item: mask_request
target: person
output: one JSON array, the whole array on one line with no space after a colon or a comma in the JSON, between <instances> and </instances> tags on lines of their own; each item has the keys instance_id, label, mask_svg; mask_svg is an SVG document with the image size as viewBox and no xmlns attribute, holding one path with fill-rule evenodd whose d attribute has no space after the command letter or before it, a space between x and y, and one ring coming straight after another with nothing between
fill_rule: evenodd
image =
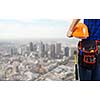
<instances>
[{"instance_id":1,"label":"person","mask_svg":"<svg viewBox=\"0 0 100 100\"><path fill-rule=\"evenodd\" d=\"M80 61L83 60L83 59L84 58L80 59L80 55L78 55L78 61L79 71L79 75L80 81L99 81L100 79L100 52L98 52L96 56L96 60L95 67L93 69L89 69L86 67L89 67L88 64L85 63L86 68L82 66L84 65L80 64L84 62ZM88 46L88 45L92 46L94 42L95 44L96 42L94 41L100 41L100 19L84 19L84 24L87 25L89 34L89 37L85 38L87 39L82 39L82 41L84 41L85 46ZM72 23L69 28L67 34L68 37L72 37L72 34L76 25L79 23L80 19L73 19ZM99 43L95 45L97 45L98 48L100 44ZM87 48L90 49L89 47Z\"/></svg>"}]
</instances>

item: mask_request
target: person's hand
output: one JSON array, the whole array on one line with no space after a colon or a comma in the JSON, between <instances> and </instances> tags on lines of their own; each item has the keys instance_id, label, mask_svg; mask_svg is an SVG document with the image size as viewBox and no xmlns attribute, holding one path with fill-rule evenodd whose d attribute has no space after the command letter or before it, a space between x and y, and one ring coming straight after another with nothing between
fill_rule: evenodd
<instances>
[{"instance_id":1,"label":"person's hand","mask_svg":"<svg viewBox=\"0 0 100 100\"><path fill-rule=\"evenodd\" d=\"M67 37L70 37L68 38L72 37L72 31L68 31L67 33Z\"/></svg>"},{"instance_id":2,"label":"person's hand","mask_svg":"<svg viewBox=\"0 0 100 100\"><path fill-rule=\"evenodd\" d=\"M73 37L73 35L74 29L77 24L80 20L81 19L73 19L72 23L69 28L67 33L67 37Z\"/></svg>"}]
</instances>

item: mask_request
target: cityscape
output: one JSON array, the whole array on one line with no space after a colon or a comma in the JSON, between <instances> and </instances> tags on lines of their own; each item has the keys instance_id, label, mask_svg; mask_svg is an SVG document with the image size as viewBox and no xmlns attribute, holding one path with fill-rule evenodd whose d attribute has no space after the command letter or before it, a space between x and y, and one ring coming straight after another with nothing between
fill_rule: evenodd
<instances>
[{"instance_id":1,"label":"cityscape","mask_svg":"<svg viewBox=\"0 0 100 100\"><path fill-rule=\"evenodd\" d=\"M71 81L75 80L74 62L73 55L74 51L78 49L76 47L75 45L71 45L72 43L66 39L46 39L48 40L42 39L38 40L30 39L32 40L27 40L19 41L21 40L15 41L0 41L0 80L3 81L63 81ZM76 44L75 41L74 44Z\"/></svg>"}]
</instances>

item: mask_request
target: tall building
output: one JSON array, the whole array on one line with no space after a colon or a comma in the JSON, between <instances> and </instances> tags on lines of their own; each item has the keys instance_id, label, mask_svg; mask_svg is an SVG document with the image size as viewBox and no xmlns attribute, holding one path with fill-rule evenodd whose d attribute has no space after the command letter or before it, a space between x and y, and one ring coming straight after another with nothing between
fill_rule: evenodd
<instances>
[{"instance_id":1,"label":"tall building","mask_svg":"<svg viewBox=\"0 0 100 100\"><path fill-rule=\"evenodd\" d=\"M11 48L11 55L14 55L18 54L17 48Z\"/></svg>"},{"instance_id":2,"label":"tall building","mask_svg":"<svg viewBox=\"0 0 100 100\"><path fill-rule=\"evenodd\" d=\"M29 45L30 45L30 51L33 51L33 43L31 41Z\"/></svg>"},{"instance_id":3,"label":"tall building","mask_svg":"<svg viewBox=\"0 0 100 100\"><path fill-rule=\"evenodd\" d=\"M14 54L13 49L12 47L11 49L11 55L13 55Z\"/></svg>"},{"instance_id":4,"label":"tall building","mask_svg":"<svg viewBox=\"0 0 100 100\"><path fill-rule=\"evenodd\" d=\"M50 56L51 58L55 58L55 44L51 44L50 49Z\"/></svg>"},{"instance_id":5,"label":"tall building","mask_svg":"<svg viewBox=\"0 0 100 100\"><path fill-rule=\"evenodd\" d=\"M66 57L70 56L69 55L69 47L65 47L65 52L64 52Z\"/></svg>"},{"instance_id":6,"label":"tall building","mask_svg":"<svg viewBox=\"0 0 100 100\"><path fill-rule=\"evenodd\" d=\"M37 51L37 44L34 44L33 47L33 51Z\"/></svg>"},{"instance_id":7,"label":"tall building","mask_svg":"<svg viewBox=\"0 0 100 100\"><path fill-rule=\"evenodd\" d=\"M44 57L45 51L45 46L42 41L41 41L39 45L39 55L40 57Z\"/></svg>"},{"instance_id":8,"label":"tall building","mask_svg":"<svg viewBox=\"0 0 100 100\"><path fill-rule=\"evenodd\" d=\"M61 57L61 43L56 43L55 54L56 52L56 57L59 58Z\"/></svg>"},{"instance_id":9,"label":"tall building","mask_svg":"<svg viewBox=\"0 0 100 100\"><path fill-rule=\"evenodd\" d=\"M45 44L45 56L48 57L49 47L49 45L47 44Z\"/></svg>"}]
</instances>

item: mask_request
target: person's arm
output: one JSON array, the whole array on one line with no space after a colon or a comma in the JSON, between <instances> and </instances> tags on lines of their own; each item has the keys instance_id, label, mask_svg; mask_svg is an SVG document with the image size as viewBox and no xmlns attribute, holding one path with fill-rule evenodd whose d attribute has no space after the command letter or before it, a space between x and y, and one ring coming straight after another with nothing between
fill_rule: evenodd
<instances>
[{"instance_id":1,"label":"person's arm","mask_svg":"<svg viewBox=\"0 0 100 100\"><path fill-rule=\"evenodd\" d=\"M72 24L71 24L67 33L67 36L70 37L72 36L72 31L73 33L74 28L76 25L80 20L81 19L73 19Z\"/></svg>"}]
</instances>

